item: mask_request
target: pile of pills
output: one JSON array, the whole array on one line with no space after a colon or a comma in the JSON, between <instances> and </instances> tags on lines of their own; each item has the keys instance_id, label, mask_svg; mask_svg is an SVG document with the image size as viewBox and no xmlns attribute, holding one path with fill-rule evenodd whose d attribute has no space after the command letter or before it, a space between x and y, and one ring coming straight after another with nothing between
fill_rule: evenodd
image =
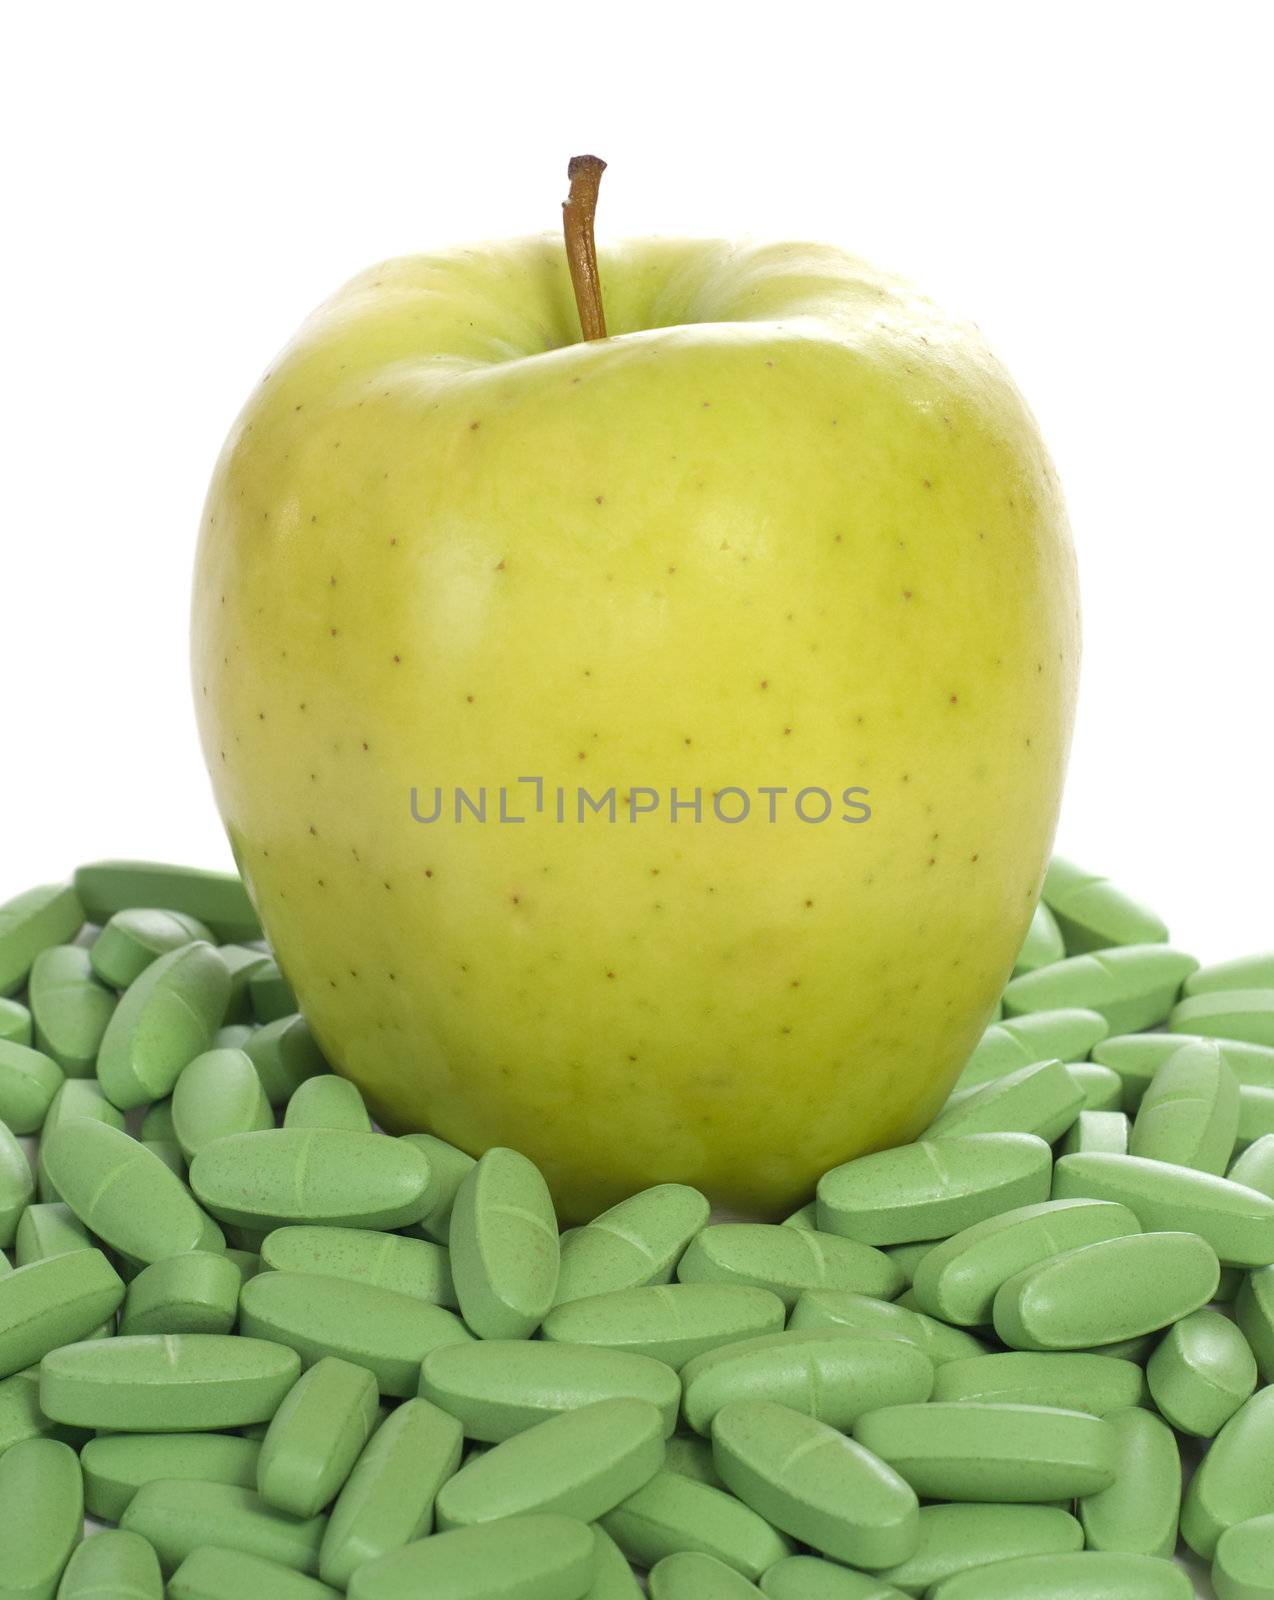
<instances>
[{"instance_id":1,"label":"pile of pills","mask_svg":"<svg viewBox=\"0 0 1274 1600\"><path fill-rule=\"evenodd\" d=\"M508 1148L474 1159L427 1133L394 1138L375 1131L357 1088L328 1071L235 878L145 863L101 862L0 906L0 1470L0 1594L31 1600L322 1600L635 1600L645 1578L653 1600L1189 1600L1178 1540L1211 1566L1219 1600L1274 1598L1274 954L1204 968L1171 947L1162 922L1106 881L1057 860L1001 1009L924 1139L826 1172L812 1201L782 1224L713 1221L701 1193L664 1183L563 1234L535 1165ZM1182 1453L1202 1458L1183 1493ZM115 1527L83 1538L83 1515Z\"/></svg>"}]
</instances>

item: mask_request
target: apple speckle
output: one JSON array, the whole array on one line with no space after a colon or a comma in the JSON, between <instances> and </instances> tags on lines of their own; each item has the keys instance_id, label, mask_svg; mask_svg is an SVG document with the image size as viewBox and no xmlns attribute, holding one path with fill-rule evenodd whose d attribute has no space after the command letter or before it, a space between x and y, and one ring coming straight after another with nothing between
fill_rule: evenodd
<instances>
[{"instance_id":1,"label":"apple speckle","mask_svg":"<svg viewBox=\"0 0 1274 1600\"><path fill-rule=\"evenodd\" d=\"M432 869L425 869L424 876L428 879L433 879L434 874Z\"/></svg>"}]
</instances>

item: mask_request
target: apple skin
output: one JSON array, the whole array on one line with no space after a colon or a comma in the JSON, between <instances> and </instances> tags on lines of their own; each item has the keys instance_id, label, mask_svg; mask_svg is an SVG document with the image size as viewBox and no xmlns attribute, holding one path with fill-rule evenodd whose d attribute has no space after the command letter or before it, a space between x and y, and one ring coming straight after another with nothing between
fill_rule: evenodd
<instances>
[{"instance_id":1,"label":"apple skin","mask_svg":"<svg viewBox=\"0 0 1274 1600\"><path fill-rule=\"evenodd\" d=\"M919 1134L937 1110L993 1009L1031 919L1053 836L1071 730L1080 644L1073 552L1055 475L1027 407L972 327L949 319L907 285L830 246L639 240L599 252L610 338L581 343L561 242L546 236L398 260L361 275L310 319L247 403L216 466L200 538L193 606L194 697L216 798L249 892L321 1045L390 1131L429 1129L471 1152L510 1144L541 1165L565 1219L581 1219L644 1185L680 1179L734 1209L774 1216L806 1199L825 1168ZM574 790L703 788L705 814L561 823L548 812L519 825L450 820L452 788L508 787L510 813L527 813L523 774ZM772 824L758 795L747 824L717 822L709 796L725 786L866 787L870 821L802 823L785 797ZM428 816L435 785L445 792L440 822L414 821L410 793Z\"/></svg>"}]
</instances>

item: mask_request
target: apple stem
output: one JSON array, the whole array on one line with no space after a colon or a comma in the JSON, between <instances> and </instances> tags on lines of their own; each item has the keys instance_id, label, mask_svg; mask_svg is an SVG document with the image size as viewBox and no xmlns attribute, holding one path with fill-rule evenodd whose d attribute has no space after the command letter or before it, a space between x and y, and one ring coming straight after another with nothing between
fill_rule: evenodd
<instances>
[{"instance_id":1,"label":"apple stem","mask_svg":"<svg viewBox=\"0 0 1274 1600\"><path fill-rule=\"evenodd\" d=\"M568 165L569 197L563 204L563 220L566 252L584 341L606 338L606 329L594 235L594 223L600 180L607 163L592 154L572 157Z\"/></svg>"}]
</instances>

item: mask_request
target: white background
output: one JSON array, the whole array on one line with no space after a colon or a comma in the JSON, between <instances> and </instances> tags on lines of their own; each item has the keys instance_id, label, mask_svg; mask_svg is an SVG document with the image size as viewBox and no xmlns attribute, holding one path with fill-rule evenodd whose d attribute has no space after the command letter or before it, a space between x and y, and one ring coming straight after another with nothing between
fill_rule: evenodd
<instances>
[{"instance_id":1,"label":"white background","mask_svg":"<svg viewBox=\"0 0 1274 1600\"><path fill-rule=\"evenodd\" d=\"M604 231L828 237L901 270L980 323L1035 407L1067 488L1081 563L1087 646L1079 725L1059 844L1159 905L1181 943L1209 959L1271 944L1274 541L1271 512L1271 12L1262 4L858 4L441 6L422 4L40 4L9 13L0 88L8 245L0 258L4 444L0 640L3 703L0 895L67 872L78 859L115 853L228 864L196 744L186 678L187 587L201 499L219 442L255 378L307 310L373 259L453 241L556 226L567 155L592 148L610 160L601 213Z\"/></svg>"}]
</instances>

